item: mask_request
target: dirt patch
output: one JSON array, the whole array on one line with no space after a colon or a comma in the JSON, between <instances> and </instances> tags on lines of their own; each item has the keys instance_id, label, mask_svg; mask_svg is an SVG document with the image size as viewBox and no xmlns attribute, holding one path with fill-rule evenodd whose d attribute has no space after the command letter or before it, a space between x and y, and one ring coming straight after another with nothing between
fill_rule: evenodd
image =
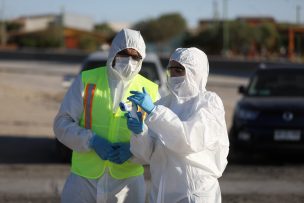
<instances>
[{"instance_id":1,"label":"dirt patch","mask_svg":"<svg viewBox=\"0 0 304 203\"><path fill-rule=\"evenodd\" d=\"M57 66L57 69L39 69L39 74L33 74L32 71L33 67L29 66L25 63L21 66L23 64L18 64L18 68L10 67L3 67L9 63L4 64L0 63L0 70L6 68L11 71L0 71L0 90L1 88L0 97L1 102L0 111L2 112L0 115L0 121L1 135L8 136L10 135L15 136L32 136L53 137L52 126L53 120L59 108L61 102L66 90L62 85L62 80L64 73ZM48 74L51 71L57 74ZM39 67L34 67L38 70Z\"/></svg>"}]
</instances>

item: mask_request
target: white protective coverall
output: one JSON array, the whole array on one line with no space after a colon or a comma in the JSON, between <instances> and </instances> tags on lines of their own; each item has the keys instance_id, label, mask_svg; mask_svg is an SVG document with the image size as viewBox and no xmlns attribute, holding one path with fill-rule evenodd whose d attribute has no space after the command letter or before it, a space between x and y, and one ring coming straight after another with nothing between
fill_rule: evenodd
<instances>
[{"instance_id":1,"label":"white protective coverall","mask_svg":"<svg viewBox=\"0 0 304 203\"><path fill-rule=\"evenodd\" d=\"M66 182L64 188L61 201L65 203L75 203L79 202L84 203L99 202L97 203L127 202L132 203L145 201L145 184L143 176L132 177L127 179L119 180L112 178L106 169L106 171L103 176L96 180L94 179L88 179L71 173ZM56 136L62 143L71 149L80 152L85 152L91 150L89 146L89 141L93 135L92 131L79 126L79 122L83 112L83 100L84 88L80 75L75 80L65 96L58 113L55 119L53 128ZM122 50L128 48L132 48L138 51L144 60L145 54L145 44L141 35L138 31L124 29L119 32L113 40L108 59L107 64L109 83L113 104L113 112L115 112L131 80L141 69L142 60L140 60L133 72L128 78L122 76L112 67L112 63L117 53Z\"/></svg>"},{"instance_id":2,"label":"white protective coverall","mask_svg":"<svg viewBox=\"0 0 304 203\"><path fill-rule=\"evenodd\" d=\"M131 151L141 161L150 164L151 180L151 187L150 202L165 203L185 202L216 203L221 202L221 194L219 184L217 179L221 176L227 164L227 159L229 148L229 143L224 114L225 114L222 102L218 95L205 89L209 70L208 59L204 52L196 48L179 48L173 54L170 59L178 62L183 65L186 71L184 82L176 85L169 79L168 86L170 90L170 94L155 103L156 107L146 119L145 122L148 128L140 135L134 135L131 139Z\"/></svg>"}]
</instances>

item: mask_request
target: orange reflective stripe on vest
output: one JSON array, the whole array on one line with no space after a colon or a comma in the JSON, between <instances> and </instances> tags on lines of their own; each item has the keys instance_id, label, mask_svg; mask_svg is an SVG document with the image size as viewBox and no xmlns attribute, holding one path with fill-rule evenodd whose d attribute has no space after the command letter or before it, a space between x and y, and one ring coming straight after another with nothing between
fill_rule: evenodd
<instances>
[{"instance_id":1,"label":"orange reflective stripe on vest","mask_svg":"<svg viewBox=\"0 0 304 203\"><path fill-rule=\"evenodd\" d=\"M91 129L92 127L92 103L96 86L95 84L87 84L85 89L84 102L84 110L85 126L83 126L87 129Z\"/></svg>"}]
</instances>

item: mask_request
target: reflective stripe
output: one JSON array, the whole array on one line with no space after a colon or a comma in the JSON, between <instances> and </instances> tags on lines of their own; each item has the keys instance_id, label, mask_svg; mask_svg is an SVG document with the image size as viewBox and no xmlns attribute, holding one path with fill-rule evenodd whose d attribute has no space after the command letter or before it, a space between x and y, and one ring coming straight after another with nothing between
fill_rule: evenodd
<instances>
[{"instance_id":1,"label":"reflective stripe","mask_svg":"<svg viewBox=\"0 0 304 203\"><path fill-rule=\"evenodd\" d=\"M85 121L85 128L90 129L92 128L92 103L96 86L95 84L87 84L86 87L86 89L84 101L84 109L85 117L84 115Z\"/></svg>"}]
</instances>

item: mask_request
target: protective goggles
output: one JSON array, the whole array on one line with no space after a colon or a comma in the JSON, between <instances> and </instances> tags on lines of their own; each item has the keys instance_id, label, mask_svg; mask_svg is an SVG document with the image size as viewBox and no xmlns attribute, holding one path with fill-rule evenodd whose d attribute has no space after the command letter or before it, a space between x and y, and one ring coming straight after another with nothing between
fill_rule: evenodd
<instances>
[{"instance_id":1,"label":"protective goggles","mask_svg":"<svg viewBox=\"0 0 304 203\"><path fill-rule=\"evenodd\" d=\"M119 52L118 51L117 56L122 57L130 57L134 60L138 61L142 60L142 57L138 54L136 55L135 53L134 55L127 51L127 50L123 50Z\"/></svg>"}]
</instances>

